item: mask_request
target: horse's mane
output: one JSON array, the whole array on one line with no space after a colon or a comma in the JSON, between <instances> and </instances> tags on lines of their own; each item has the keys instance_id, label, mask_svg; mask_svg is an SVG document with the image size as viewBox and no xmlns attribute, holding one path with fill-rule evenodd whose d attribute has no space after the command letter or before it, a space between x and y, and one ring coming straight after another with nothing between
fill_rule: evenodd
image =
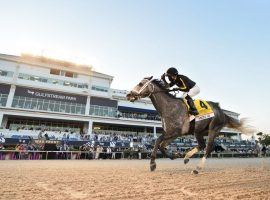
<instances>
[{"instance_id":1,"label":"horse's mane","mask_svg":"<svg viewBox=\"0 0 270 200\"><path fill-rule=\"evenodd\" d=\"M166 86L166 84L164 83L165 82L159 79L154 79L151 81L157 85L157 86L163 90L164 90L164 93L171 97L177 99L181 99L176 97L172 94L168 92L170 92Z\"/></svg>"},{"instance_id":2,"label":"horse's mane","mask_svg":"<svg viewBox=\"0 0 270 200\"><path fill-rule=\"evenodd\" d=\"M161 89L167 90L166 86L164 82L165 81L163 81L159 79L153 79L152 82L159 86Z\"/></svg>"}]
</instances>

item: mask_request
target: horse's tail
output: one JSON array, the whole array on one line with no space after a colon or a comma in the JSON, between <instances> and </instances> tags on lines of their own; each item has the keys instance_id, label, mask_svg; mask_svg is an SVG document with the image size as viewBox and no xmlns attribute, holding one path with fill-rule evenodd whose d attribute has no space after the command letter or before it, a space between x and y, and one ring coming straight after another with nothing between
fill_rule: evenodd
<instances>
[{"instance_id":1,"label":"horse's tail","mask_svg":"<svg viewBox=\"0 0 270 200\"><path fill-rule=\"evenodd\" d=\"M229 116L225 114L226 118L226 127L238 130L239 131L243 134L248 135L252 135L255 131L255 129L249 125L247 125L247 119L245 118L243 118L239 120Z\"/></svg>"}]
</instances>

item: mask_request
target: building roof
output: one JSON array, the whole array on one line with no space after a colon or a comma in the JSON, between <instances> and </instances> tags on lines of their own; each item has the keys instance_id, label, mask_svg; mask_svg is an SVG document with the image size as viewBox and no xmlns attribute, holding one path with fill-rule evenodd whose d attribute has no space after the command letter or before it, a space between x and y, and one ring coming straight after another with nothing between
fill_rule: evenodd
<instances>
[{"instance_id":1,"label":"building roof","mask_svg":"<svg viewBox=\"0 0 270 200\"><path fill-rule=\"evenodd\" d=\"M95 71L94 72L92 65L85 65L77 64L73 62L51 58L43 56L36 56L29 54L22 53L21 56L12 55L4 54L0 54L0 59L10 61L21 63L29 64L30 65L48 68L52 68L69 71L76 72L76 73L91 76L101 77L109 79L112 81L114 77L109 75Z\"/></svg>"}]
</instances>

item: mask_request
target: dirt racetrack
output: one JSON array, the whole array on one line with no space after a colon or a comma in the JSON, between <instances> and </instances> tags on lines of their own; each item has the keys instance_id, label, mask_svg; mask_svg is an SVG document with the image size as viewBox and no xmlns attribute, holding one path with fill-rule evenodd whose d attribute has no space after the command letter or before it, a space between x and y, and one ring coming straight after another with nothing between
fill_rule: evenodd
<instances>
[{"instance_id":1,"label":"dirt racetrack","mask_svg":"<svg viewBox=\"0 0 270 200\"><path fill-rule=\"evenodd\" d=\"M206 200L211 199L270 199L270 158L226 158L222 159L208 159L206 163L206 167L204 171L197 175L193 175L189 172L196 166L198 159L192 159L189 164L185 166L182 159L172 161L167 159L157 159L157 168L155 172L149 172L149 160L52 160L48 161L44 160L38 161L0 161L0 199L10 200L17 199L47 199L52 199L56 200L65 199L111 200L126 199L202 199Z\"/></svg>"}]
</instances>

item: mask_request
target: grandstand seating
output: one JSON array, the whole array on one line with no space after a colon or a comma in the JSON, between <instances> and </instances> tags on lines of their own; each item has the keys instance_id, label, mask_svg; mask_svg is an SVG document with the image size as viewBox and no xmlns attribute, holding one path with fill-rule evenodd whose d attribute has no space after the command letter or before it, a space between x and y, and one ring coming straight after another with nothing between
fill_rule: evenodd
<instances>
[{"instance_id":1,"label":"grandstand seating","mask_svg":"<svg viewBox=\"0 0 270 200\"><path fill-rule=\"evenodd\" d=\"M136 145L149 145L153 144L154 136L148 133L146 136L145 133L129 132L105 130L95 130L89 139L101 142L132 142ZM17 131L5 129L0 129L0 137L16 139L29 139L29 137L35 139L39 139L44 138L46 134L49 139L52 140L77 141L85 140L80 134L76 133L55 131L28 130L19 130ZM240 149L245 151L249 150L254 149L255 144L249 141L239 141L228 138L216 138L216 144L221 145L229 150L235 150ZM172 142L170 146L174 148L179 148L186 149L191 148L197 145L197 142L193 136L185 136L187 137L182 137Z\"/></svg>"}]
</instances>

